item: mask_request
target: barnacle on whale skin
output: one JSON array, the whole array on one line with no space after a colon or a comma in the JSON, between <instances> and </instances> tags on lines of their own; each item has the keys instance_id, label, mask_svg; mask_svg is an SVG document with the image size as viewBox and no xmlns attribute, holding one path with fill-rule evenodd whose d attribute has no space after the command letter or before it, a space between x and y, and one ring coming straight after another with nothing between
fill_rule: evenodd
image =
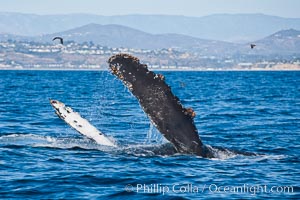
<instances>
[{"instance_id":1,"label":"barnacle on whale skin","mask_svg":"<svg viewBox=\"0 0 300 200\"><path fill-rule=\"evenodd\" d=\"M195 111L191 108L183 108L183 110L184 114L190 116L192 118L194 118L196 115Z\"/></svg>"}]
</instances>

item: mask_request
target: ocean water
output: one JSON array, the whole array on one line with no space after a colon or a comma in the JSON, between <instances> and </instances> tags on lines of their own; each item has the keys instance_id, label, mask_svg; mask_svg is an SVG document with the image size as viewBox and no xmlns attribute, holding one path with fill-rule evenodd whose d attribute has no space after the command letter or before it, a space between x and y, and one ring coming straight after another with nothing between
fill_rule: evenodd
<instances>
[{"instance_id":1,"label":"ocean water","mask_svg":"<svg viewBox=\"0 0 300 200\"><path fill-rule=\"evenodd\" d=\"M218 158L212 159L203 158L192 155L185 155L169 152L170 146L151 124L133 95L113 76L105 71L0 71L0 199L172 199L217 199L221 198L240 199L264 198L279 199L300 199L300 167L299 163L300 143L300 72L162 72L173 91L181 100L185 107L192 107L197 114L195 122L203 143L228 149L228 153L220 153ZM64 102L87 119L100 130L114 139L118 145L117 149L101 146L82 136L57 117L49 102L49 98ZM256 157L237 154L232 150L257 153Z\"/></svg>"}]
</instances>

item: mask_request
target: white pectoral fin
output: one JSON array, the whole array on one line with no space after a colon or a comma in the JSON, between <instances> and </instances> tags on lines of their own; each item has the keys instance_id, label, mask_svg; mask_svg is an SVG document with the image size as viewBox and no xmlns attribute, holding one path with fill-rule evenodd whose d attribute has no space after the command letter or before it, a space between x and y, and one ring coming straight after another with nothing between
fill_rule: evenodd
<instances>
[{"instance_id":1,"label":"white pectoral fin","mask_svg":"<svg viewBox=\"0 0 300 200\"><path fill-rule=\"evenodd\" d=\"M83 135L89 138L94 140L96 142L101 145L111 146L115 147L116 145L115 143L102 133L87 120L80 116L80 114L76 112L74 112L72 108L66 106L63 103L56 100L50 100L51 105L53 106L57 115L69 125L77 131Z\"/></svg>"}]
</instances>

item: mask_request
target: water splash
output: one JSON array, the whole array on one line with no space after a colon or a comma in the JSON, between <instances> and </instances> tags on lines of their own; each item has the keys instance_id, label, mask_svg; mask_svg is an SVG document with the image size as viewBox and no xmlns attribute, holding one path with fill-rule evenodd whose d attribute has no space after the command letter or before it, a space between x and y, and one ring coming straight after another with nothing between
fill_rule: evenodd
<instances>
[{"instance_id":1,"label":"water splash","mask_svg":"<svg viewBox=\"0 0 300 200\"><path fill-rule=\"evenodd\" d=\"M15 133L17 134L11 134L3 136L0 137L0 145L3 146L11 146L9 145L17 146L21 146L42 147L46 147L63 149L67 149L78 148L90 150L97 150L106 151L111 149L113 149L107 146L101 145L100 145L91 140L87 138L64 138L45 136L38 135L32 134L19 134Z\"/></svg>"},{"instance_id":2,"label":"water splash","mask_svg":"<svg viewBox=\"0 0 300 200\"><path fill-rule=\"evenodd\" d=\"M144 143L147 144L162 144L167 142L167 140L163 137L152 123L150 123L149 129L147 133L146 139Z\"/></svg>"}]
</instances>

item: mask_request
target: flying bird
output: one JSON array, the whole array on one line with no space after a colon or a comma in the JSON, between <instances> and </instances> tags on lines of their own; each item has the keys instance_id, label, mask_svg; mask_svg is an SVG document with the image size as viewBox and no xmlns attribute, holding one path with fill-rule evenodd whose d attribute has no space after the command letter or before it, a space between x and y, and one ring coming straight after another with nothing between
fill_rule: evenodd
<instances>
[{"instance_id":1,"label":"flying bird","mask_svg":"<svg viewBox=\"0 0 300 200\"><path fill-rule=\"evenodd\" d=\"M257 45L254 44L250 44L251 49L252 49Z\"/></svg>"},{"instance_id":2,"label":"flying bird","mask_svg":"<svg viewBox=\"0 0 300 200\"><path fill-rule=\"evenodd\" d=\"M59 41L60 39L60 44L63 44L63 38L61 37L55 37L51 40L53 41L58 39Z\"/></svg>"}]
</instances>

